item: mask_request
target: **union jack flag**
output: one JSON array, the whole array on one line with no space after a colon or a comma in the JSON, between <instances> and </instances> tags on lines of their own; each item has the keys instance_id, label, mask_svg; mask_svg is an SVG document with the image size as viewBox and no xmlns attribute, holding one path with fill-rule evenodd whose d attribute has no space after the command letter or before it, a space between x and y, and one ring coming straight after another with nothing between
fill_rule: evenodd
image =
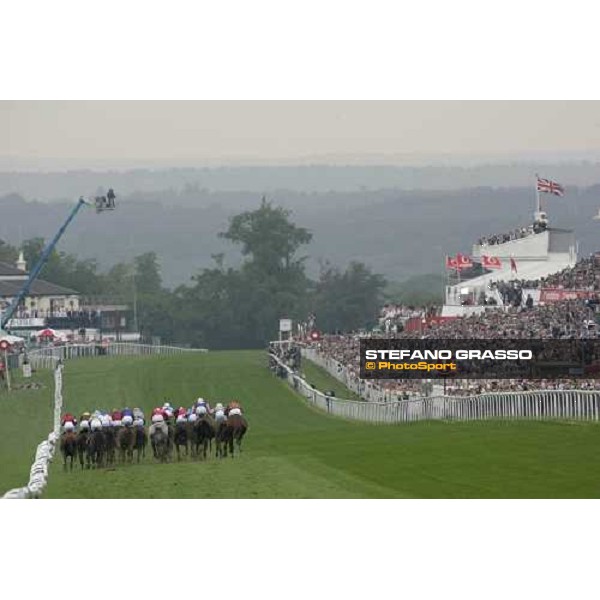
<instances>
[{"instance_id":1,"label":"union jack flag","mask_svg":"<svg viewBox=\"0 0 600 600\"><path fill-rule=\"evenodd\" d=\"M564 190L563 186L556 182L552 181L548 179L540 178L538 175L537 180L537 191L548 193L551 193L558 196L564 196Z\"/></svg>"}]
</instances>

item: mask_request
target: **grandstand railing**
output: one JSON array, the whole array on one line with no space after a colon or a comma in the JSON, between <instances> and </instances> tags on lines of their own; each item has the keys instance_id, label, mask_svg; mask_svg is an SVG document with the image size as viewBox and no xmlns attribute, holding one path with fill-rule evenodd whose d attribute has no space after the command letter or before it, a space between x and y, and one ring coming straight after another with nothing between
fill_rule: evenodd
<instances>
[{"instance_id":1,"label":"grandstand railing","mask_svg":"<svg viewBox=\"0 0 600 600\"><path fill-rule=\"evenodd\" d=\"M381 403L388 402L397 401L397 395L388 390L378 389L369 382L361 380L348 370L346 366L333 358L324 356L313 348L302 348L301 351L303 357L308 359L325 370L333 377L342 383L353 392L368 402L377 402Z\"/></svg>"},{"instance_id":2,"label":"grandstand railing","mask_svg":"<svg viewBox=\"0 0 600 600\"><path fill-rule=\"evenodd\" d=\"M427 420L453 420L464 421L493 419L570 420L600 421L600 391L575 390L498 393L490 393L477 396L459 397L441 396L416 398L391 402L371 402L347 400L330 397L315 389L277 357L271 353L271 358L276 361L290 386L303 395L310 404L326 412L340 417L379 424L406 423Z\"/></svg>"},{"instance_id":3,"label":"grandstand railing","mask_svg":"<svg viewBox=\"0 0 600 600\"><path fill-rule=\"evenodd\" d=\"M27 357L33 369L53 368L56 363L60 360L64 361L76 358L107 356L149 356L154 355L169 356L187 353L207 352L207 349L193 349L159 345L149 345L133 343L112 343L105 346L100 344L78 344L56 347L42 348L29 351Z\"/></svg>"}]
</instances>

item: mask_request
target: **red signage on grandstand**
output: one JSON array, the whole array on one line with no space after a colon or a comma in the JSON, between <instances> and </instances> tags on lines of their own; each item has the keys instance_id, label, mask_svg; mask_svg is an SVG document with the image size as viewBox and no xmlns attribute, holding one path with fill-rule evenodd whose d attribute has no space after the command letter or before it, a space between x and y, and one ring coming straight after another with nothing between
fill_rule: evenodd
<instances>
[{"instance_id":1,"label":"red signage on grandstand","mask_svg":"<svg viewBox=\"0 0 600 600\"><path fill-rule=\"evenodd\" d=\"M470 256L463 255L459 253L456 257L457 264L459 269L468 268L472 267L473 266L473 262Z\"/></svg>"},{"instance_id":2,"label":"red signage on grandstand","mask_svg":"<svg viewBox=\"0 0 600 600\"><path fill-rule=\"evenodd\" d=\"M581 299L586 299L596 297L597 292L585 290L579 290L556 288L541 288L539 302L542 303L547 303L556 302L564 300Z\"/></svg>"},{"instance_id":3,"label":"red signage on grandstand","mask_svg":"<svg viewBox=\"0 0 600 600\"><path fill-rule=\"evenodd\" d=\"M500 258L486 255L481 255L482 263L482 267L490 269L502 268L502 263Z\"/></svg>"}]
</instances>

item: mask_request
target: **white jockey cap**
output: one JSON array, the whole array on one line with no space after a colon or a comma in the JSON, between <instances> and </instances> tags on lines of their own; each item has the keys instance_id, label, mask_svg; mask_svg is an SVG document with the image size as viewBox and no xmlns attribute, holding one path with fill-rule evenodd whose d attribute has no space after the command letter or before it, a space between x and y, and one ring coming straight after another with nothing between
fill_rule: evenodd
<instances>
[{"instance_id":1,"label":"white jockey cap","mask_svg":"<svg viewBox=\"0 0 600 600\"><path fill-rule=\"evenodd\" d=\"M219 403L216 404L215 409L215 410L219 411L224 409L223 404L219 402Z\"/></svg>"},{"instance_id":2,"label":"white jockey cap","mask_svg":"<svg viewBox=\"0 0 600 600\"><path fill-rule=\"evenodd\" d=\"M64 430L67 431L73 431L74 429L74 425L72 421L66 421L64 424Z\"/></svg>"},{"instance_id":3,"label":"white jockey cap","mask_svg":"<svg viewBox=\"0 0 600 600\"><path fill-rule=\"evenodd\" d=\"M198 403L204 403L205 401L202 397L198 397L196 401Z\"/></svg>"},{"instance_id":4,"label":"white jockey cap","mask_svg":"<svg viewBox=\"0 0 600 600\"><path fill-rule=\"evenodd\" d=\"M83 430L88 430L90 426L89 421L87 420L82 420L80 424L80 429Z\"/></svg>"}]
</instances>

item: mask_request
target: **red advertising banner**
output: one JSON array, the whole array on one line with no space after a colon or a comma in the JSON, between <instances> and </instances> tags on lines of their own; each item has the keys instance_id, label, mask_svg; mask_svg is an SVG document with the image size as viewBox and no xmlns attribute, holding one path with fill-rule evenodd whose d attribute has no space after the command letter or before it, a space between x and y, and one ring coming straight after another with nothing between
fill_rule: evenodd
<instances>
[{"instance_id":1,"label":"red advertising banner","mask_svg":"<svg viewBox=\"0 0 600 600\"><path fill-rule=\"evenodd\" d=\"M500 257L495 257L484 255L481 256L482 262L482 267L490 269L497 269L502 268L502 263Z\"/></svg>"},{"instance_id":2,"label":"red advertising banner","mask_svg":"<svg viewBox=\"0 0 600 600\"><path fill-rule=\"evenodd\" d=\"M459 253L456 255L456 259L457 263L459 269L467 268L471 268L473 266L473 262L470 256L463 255Z\"/></svg>"},{"instance_id":3,"label":"red advertising banner","mask_svg":"<svg viewBox=\"0 0 600 600\"><path fill-rule=\"evenodd\" d=\"M547 303L556 302L564 300L581 299L585 299L592 298L598 295L598 292L582 290L555 288L542 288L540 291L539 303Z\"/></svg>"}]
</instances>

